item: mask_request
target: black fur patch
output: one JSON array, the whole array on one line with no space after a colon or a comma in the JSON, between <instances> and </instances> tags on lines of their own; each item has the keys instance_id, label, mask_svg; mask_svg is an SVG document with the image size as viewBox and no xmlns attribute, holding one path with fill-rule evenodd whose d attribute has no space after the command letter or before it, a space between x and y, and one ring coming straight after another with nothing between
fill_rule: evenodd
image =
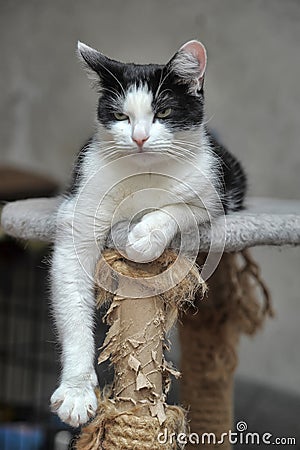
<instances>
[{"instance_id":1,"label":"black fur patch","mask_svg":"<svg viewBox=\"0 0 300 450\"><path fill-rule=\"evenodd\" d=\"M241 163L223 146L217 141L211 133L209 133L209 138L212 150L218 156L220 165L219 167L220 193L225 213L229 211L237 211L243 209L243 204L247 189L247 178Z\"/></svg>"},{"instance_id":2,"label":"black fur patch","mask_svg":"<svg viewBox=\"0 0 300 450\"><path fill-rule=\"evenodd\" d=\"M146 86L153 96L153 103L152 105L154 113L166 108L172 108L172 114L163 121L173 130L187 130L200 125L203 119L203 90L199 91L196 96L189 93L189 86L181 82L175 74L170 69L170 65L162 66L153 64L145 65L140 65L132 63L127 64L119 63L110 60L109 66L100 66L97 70L100 79L101 87L101 93L98 104L98 109L97 113L99 122L109 128L111 124L115 122L114 112L123 112L113 108L115 96L122 95L133 86Z\"/></svg>"}]
</instances>

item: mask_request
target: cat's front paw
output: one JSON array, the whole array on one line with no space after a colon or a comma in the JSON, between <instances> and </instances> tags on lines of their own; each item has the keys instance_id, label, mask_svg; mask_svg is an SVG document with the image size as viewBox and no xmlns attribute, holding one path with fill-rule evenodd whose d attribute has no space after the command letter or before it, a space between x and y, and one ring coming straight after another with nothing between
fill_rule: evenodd
<instances>
[{"instance_id":1,"label":"cat's front paw","mask_svg":"<svg viewBox=\"0 0 300 450\"><path fill-rule=\"evenodd\" d=\"M95 416L97 408L97 399L94 391L95 381L78 379L78 377L67 381L63 381L60 386L56 389L51 398L51 410L56 413L62 421L74 427L77 427L87 422L91 418Z\"/></svg>"},{"instance_id":2,"label":"cat's front paw","mask_svg":"<svg viewBox=\"0 0 300 450\"><path fill-rule=\"evenodd\" d=\"M135 226L129 234L125 251L128 258L136 262L141 262L143 263L152 261L160 256L168 245L169 241L164 229L157 223L151 220L143 220Z\"/></svg>"}]
</instances>

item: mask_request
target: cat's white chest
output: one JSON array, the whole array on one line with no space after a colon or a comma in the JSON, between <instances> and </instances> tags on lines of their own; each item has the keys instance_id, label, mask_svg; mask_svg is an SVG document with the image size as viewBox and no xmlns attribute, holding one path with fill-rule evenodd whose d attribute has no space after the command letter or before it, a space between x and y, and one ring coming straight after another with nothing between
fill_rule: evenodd
<instances>
[{"instance_id":1,"label":"cat's white chest","mask_svg":"<svg viewBox=\"0 0 300 450\"><path fill-rule=\"evenodd\" d=\"M97 196L96 189L92 199L90 199L94 206L97 204L97 216L100 221L104 211L111 214L113 224L121 220L131 220L139 217L152 210L161 208L165 205L178 202L180 198L174 195L176 180L170 178L159 174L149 174L148 173L131 175L120 180L116 183L112 182L107 182L107 188L104 193L102 190Z\"/></svg>"},{"instance_id":2,"label":"cat's white chest","mask_svg":"<svg viewBox=\"0 0 300 450\"><path fill-rule=\"evenodd\" d=\"M138 167L134 165L131 158L122 158L107 165L102 165L95 155L92 155L86 162L85 178L82 186L80 195L84 197L85 203L90 206L101 205L110 209L117 204L126 216L126 208L131 213L144 207L158 208L171 201L174 202L176 199L174 195L181 181L188 177L188 168L181 165L171 164L159 165L153 168L149 167Z\"/></svg>"},{"instance_id":3,"label":"cat's white chest","mask_svg":"<svg viewBox=\"0 0 300 450\"><path fill-rule=\"evenodd\" d=\"M91 154L85 161L85 175L78 198L78 205L77 210L83 214L82 219L92 221L95 227L101 229L103 222L113 224L122 220L138 220L149 211L160 209L167 205L186 203L197 204L197 196L203 192L206 197L210 195L209 178L203 175L203 168L208 161L199 159L198 165L202 167L202 171L196 170L195 165L187 163L169 161L159 164L154 167L148 166L141 167L135 164L132 158L122 158L109 164L104 165L97 154Z\"/></svg>"}]
</instances>

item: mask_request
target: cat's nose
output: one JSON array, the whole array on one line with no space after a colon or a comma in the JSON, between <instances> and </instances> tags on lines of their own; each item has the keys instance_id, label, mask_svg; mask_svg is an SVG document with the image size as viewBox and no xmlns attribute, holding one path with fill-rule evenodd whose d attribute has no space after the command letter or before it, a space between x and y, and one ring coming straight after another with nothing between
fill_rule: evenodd
<instances>
[{"instance_id":1,"label":"cat's nose","mask_svg":"<svg viewBox=\"0 0 300 450\"><path fill-rule=\"evenodd\" d=\"M142 147L144 144L149 138L149 136L139 137L134 137L133 135L132 140L139 146L137 147Z\"/></svg>"}]
</instances>

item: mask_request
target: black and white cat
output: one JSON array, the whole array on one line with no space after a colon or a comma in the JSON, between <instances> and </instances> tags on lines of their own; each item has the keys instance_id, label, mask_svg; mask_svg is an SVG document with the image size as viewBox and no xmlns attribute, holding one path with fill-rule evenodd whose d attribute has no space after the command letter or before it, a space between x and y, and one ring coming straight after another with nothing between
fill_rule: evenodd
<instances>
[{"instance_id":1,"label":"black and white cat","mask_svg":"<svg viewBox=\"0 0 300 450\"><path fill-rule=\"evenodd\" d=\"M76 166L73 186L60 205L58 212L58 228L52 263L52 281L53 311L62 347L62 373L60 385L51 397L52 407L63 421L75 426L85 423L95 414L97 404L94 389L97 383L94 365L93 319L94 313L93 277L96 264L112 225L118 221L135 219L136 223L128 233L126 252L128 258L142 263L158 258L180 229L182 234L196 224L200 224L225 212L238 210L242 207L246 186L246 178L238 161L212 137L205 126L203 84L206 65L206 50L200 42L193 40L183 45L166 65L122 63L111 59L82 43L78 44L79 55L97 82L99 97L95 135L80 152Z\"/></svg>"}]
</instances>

